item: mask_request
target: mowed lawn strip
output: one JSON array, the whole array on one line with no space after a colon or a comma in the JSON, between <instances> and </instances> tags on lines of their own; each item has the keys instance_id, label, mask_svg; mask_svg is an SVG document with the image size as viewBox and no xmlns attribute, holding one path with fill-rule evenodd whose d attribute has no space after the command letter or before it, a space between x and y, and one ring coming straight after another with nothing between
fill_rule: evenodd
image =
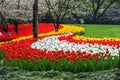
<instances>
[{"instance_id":1,"label":"mowed lawn strip","mask_svg":"<svg viewBox=\"0 0 120 80\"><path fill-rule=\"evenodd\" d=\"M81 27L85 28L85 32L84 36L89 37L102 38L106 37L109 38L120 38L120 25L106 25L102 24L104 25L100 24L70 24L70 25L83 26Z\"/></svg>"}]
</instances>

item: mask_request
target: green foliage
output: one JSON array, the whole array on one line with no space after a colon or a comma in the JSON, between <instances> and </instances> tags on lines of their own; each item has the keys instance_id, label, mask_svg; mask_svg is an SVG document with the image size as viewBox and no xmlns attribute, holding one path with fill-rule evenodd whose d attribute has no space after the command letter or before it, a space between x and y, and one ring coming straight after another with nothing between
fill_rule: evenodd
<instances>
[{"instance_id":1,"label":"green foliage","mask_svg":"<svg viewBox=\"0 0 120 80\"><path fill-rule=\"evenodd\" d=\"M116 56L112 56L108 55L107 58L102 58L102 57L97 61L95 57L93 60L87 59L84 61L81 59L77 61L75 61L67 60L66 58L58 59L58 61L55 60L52 62L47 59L40 59L35 61L34 59L34 61L24 60L17 59L12 61L9 61L7 60L4 65L15 67L17 67L27 70L32 71L36 70L34 71L41 71L46 70L44 71L53 70L62 71L75 72L73 73L79 72L90 71L105 70L111 68L116 67L118 63L118 59L120 59Z\"/></svg>"},{"instance_id":2,"label":"green foliage","mask_svg":"<svg viewBox=\"0 0 120 80\"><path fill-rule=\"evenodd\" d=\"M0 50L0 60L4 59L4 54L5 56L6 51Z\"/></svg>"},{"instance_id":3,"label":"green foliage","mask_svg":"<svg viewBox=\"0 0 120 80\"><path fill-rule=\"evenodd\" d=\"M85 33L86 32L83 31L75 33L75 35L84 35Z\"/></svg>"},{"instance_id":4,"label":"green foliage","mask_svg":"<svg viewBox=\"0 0 120 80\"><path fill-rule=\"evenodd\" d=\"M120 76L115 76L117 75L115 75L117 71L118 73L118 69L111 69L102 71L90 72L80 72L78 73L66 72L52 71L54 70L48 71L30 71L22 70L17 68L5 67L1 67L0 70L0 77L1 75L0 79L3 80L120 80L120 78L119 78Z\"/></svg>"}]
</instances>

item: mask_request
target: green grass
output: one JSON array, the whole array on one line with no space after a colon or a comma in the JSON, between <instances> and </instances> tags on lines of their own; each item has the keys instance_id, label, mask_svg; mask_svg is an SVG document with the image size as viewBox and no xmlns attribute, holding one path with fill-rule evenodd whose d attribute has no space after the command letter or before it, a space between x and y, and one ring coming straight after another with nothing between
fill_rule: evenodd
<instances>
[{"instance_id":1,"label":"green grass","mask_svg":"<svg viewBox=\"0 0 120 80\"><path fill-rule=\"evenodd\" d=\"M86 36L86 37L104 38L104 37L110 38L113 37L113 38L120 38L120 25L102 25L102 24L74 24L74 25L77 25L77 26L82 26L83 28L85 28L85 33L84 36ZM72 24L73 25L73 24Z\"/></svg>"}]
</instances>

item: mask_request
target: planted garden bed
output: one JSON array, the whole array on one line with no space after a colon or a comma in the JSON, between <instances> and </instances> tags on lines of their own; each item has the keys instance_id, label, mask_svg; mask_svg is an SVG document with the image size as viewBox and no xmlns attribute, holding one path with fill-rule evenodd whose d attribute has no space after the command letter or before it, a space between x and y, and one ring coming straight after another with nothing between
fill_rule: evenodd
<instances>
[{"instance_id":1,"label":"planted garden bed","mask_svg":"<svg viewBox=\"0 0 120 80\"><path fill-rule=\"evenodd\" d=\"M48 30L46 30L50 32L44 32L40 34L39 33L39 38L35 39L32 38L32 35L18 36L17 38L13 38L13 40L6 42L2 42L0 43L1 55L5 50L4 54L5 53L4 57L1 57L1 59L3 63L2 65L12 67L18 67L21 69L27 70L30 71L52 71L50 70L61 72L70 72L74 73L85 72L91 71L94 72L102 70L113 69L117 67L119 58L120 43L120 39L118 38L95 38L76 35L75 33L82 32L86 31L84 29L84 28L76 26L66 25L60 25L62 26L59 31L60 32L49 31L49 27ZM52 26L47 25L50 27ZM64 79L67 80L69 79Z\"/></svg>"}]
</instances>

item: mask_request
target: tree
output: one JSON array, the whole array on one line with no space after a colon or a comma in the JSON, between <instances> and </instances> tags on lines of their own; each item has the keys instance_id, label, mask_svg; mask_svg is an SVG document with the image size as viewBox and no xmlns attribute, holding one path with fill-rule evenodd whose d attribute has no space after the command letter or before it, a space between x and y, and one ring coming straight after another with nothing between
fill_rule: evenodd
<instances>
[{"instance_id":1,"label":"tree","mask_svg":"<svg viewBox=\"0 0 120 80\"><path fill-rule=\"evenodd\" d=\"M33 0L0 0L0 12L3 16L5 19L6 20L2 21L3 24L7 26L7 24L12 23L15 25L15 30L17 34L18 32L18 24L22 22L23 24L23 22L32 21L32 15L33 17L32 12L32 10Z\"/></svg>"},{"instance_id":2,"label":"tree","mask_svg":"<svg viewBox=\"0 0 120 80\"><path fill-rule=\"evenodd\" d=\"M2 5L0 5L0 12L7 14L5 16L5 17L7 20L9 24L9 21L15 24L15 29L17 33L18 31L18 27L17 29L18 21L20 22L21 20L23 22L32 21L33 18L33 29L34 37L36 38L38 35L37 26L36 28L37 24L37 17L38 9L37 11L38 5L38 0L0 0L0 3L2 3ZM34 6L33 4L34 2Z\"/></svg>"},{"instance_id":3,"label":"tree","mask_svg":"<svg viewBox=\"0 0 120 80\"><path fill-rule=\"evenodd\" d=\"M38 36L38 0L34 0L33 9L33 26L34 38L37 38Z\"/></svg>"},{"instance_id":4,"label":"tree","mask_svg":"<svg viewBox=\"0 0 120 80\"><path fill-rule=\"evenodd\" d=\"M4 31L10 36L10 34L8 30L8 28L6 24L7 20L5 16L5 12L3 11L3 7L2 6L4 5L5 1L4 0L0 0L0 8L1 6L0 11L0 29L2 29Z\"/></svg>"},{"instance_id":5,"label":"tree","mask_svg":"<svg viewBox=\"0 0 120 80\"><path fill-rule=\"evenodd\" d=\"M14 21L15 29L16 33L18 33L18 27L19 21L15 19ZM20 4L21 0L18 0L17 10L18 9L19 11L20 7Z\"/></svg>"},{"instance_id":6,"label":"tree","mask_svg":"<svg viewBox=\"0 0 120 80\"><path fill-rule=\"evenodd\" d=\"M90 16L91 17L90 23L94 23L98 20L104 15L104 14L115 2L118 2L119 0L90 0L90 2L92 5L91 5L91 9L92 11L91 11L92 16ZM89 17L89 16L88 16Z\"/></svg>"},{"instance_id":7,"label":"tree","mask_svg":"<svg viewBox=\"0 0 120 80\"><path fill-rule=\"evenodd\" d=\"M52 22L54 23L55 31L58 32L59 26L62 21L66 15L67 15L72 11L73 7L74 6L70 5L74 3L74 0L45 0L46 8L48 14L51 19Z\"/></svg>"}]
</instances>

